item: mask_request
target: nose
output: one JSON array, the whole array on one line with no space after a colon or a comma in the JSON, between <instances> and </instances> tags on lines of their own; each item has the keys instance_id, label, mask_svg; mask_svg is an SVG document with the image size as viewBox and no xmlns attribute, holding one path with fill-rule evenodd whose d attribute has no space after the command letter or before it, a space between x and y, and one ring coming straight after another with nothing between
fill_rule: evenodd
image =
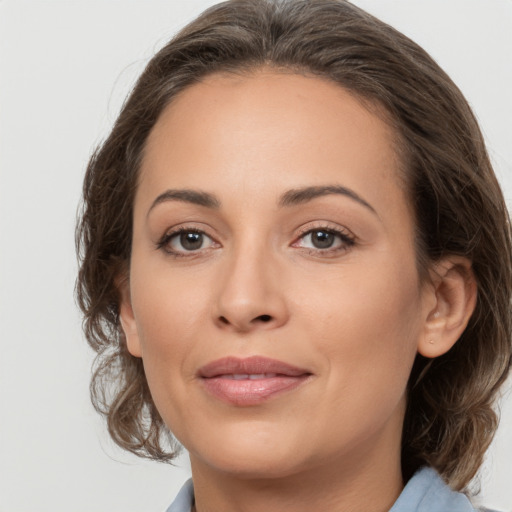
<instances>
[{"instance_id":1,"label":"nose","mask_svg":"<svg viewBox=\"0 0 512 512\"><path fill-rule=\"evenodd\" d=\"M278 266L267 253L248 254L249 251L243 251L236 255L229 261L225 261L225 268L219 280L218 291L218 298L214 315L217 326L223 329L238 332L248 332L260 329L272 329L282 326L288 321L289 315L286 299L286 289L283 285Z\"/></svg>"}]
</instances>

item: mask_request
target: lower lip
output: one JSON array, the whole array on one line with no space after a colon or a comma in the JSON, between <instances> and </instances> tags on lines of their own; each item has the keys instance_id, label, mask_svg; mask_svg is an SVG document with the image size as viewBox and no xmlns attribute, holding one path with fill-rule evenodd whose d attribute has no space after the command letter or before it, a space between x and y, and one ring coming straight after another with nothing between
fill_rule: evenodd
<instances>
[{"instance_id":1,"label":"lower lip","mask_svg":"<svg viewBox=\"0 0 512 512\"><path fill-rule=\"evenodd\" d=\"M306 381L311 376L308 374L297 376L280 376L257 379L254 380L250 379L236 380L224 377L203 378L202 381L204 386L209 393L221 400L237 406L248 406L261 404L271 398L288 391L292 391Z\"/></svg>"}]
</instances>

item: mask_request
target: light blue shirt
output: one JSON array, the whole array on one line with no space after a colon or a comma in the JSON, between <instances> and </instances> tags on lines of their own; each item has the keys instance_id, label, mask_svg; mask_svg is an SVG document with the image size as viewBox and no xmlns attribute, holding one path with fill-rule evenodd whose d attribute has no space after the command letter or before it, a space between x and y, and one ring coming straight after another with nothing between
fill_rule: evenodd
<instances>
[{"instance_id":1,"label":"light blue shirt","mask_svg":"<svg viewBox=\"0 0 512 512\"><path fill-rule=\"evenodd\" d=\"M476 512L470 501L464 494L451 490L444 482L436 471L425 466L417 472L409 481L399 497L389 512ZM194 494L192 480L188 480L181 489L176 498L166 512L190 512L194 501Z\"/></svg>"}]
</instances>

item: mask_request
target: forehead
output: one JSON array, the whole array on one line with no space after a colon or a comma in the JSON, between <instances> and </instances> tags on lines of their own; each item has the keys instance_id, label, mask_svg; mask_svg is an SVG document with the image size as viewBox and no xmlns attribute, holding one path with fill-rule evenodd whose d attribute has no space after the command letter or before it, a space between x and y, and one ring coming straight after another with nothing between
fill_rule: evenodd
<instances>
[{"instance_id":1,"label":"forehead","mask_svg":"<svg viewBox=\"0 0 512 512\"><path fill-rule=\"evenodd\" d=\"M251 198L263 197L273 190L277 196L279 189L316 185L337 184L358 190L371 199L388 199L388 209L395 209L397 196L405 202L400 177L400 162L395 149L396 135L377 106L367 104L337 84L321 78L271 70L259 70L246 75L214 74L183 90L164 111L149 136L142 165L138 197L146 202L164 189L180 187L210 189L221 194L234 190L239 195L246 192Z\"/></svg>"},{"instance_id":2,"label":"forehead","mask_svg":"<svg viewBox=\"0 0 512 512\"><path fill-rule=\"evenodd\" d=\"M304 152L307 148L312 153L320 144L324 147L334 139L343 140L350 137L353 145L358 135L373 135L373 146L383 142L387 150L391 149L397 136L387 121L388 116L382 107L373 102L363 100L334 82L311 75L296 74L286 70L273 70L264 68L242 74L226 73L217 73L207 76L200 82L187 87L176 96L163 112L150 134L146 147L146 154L161 151L163 146L177 150L185 138L192 143L201 143L203 150L208 150L206 137L223 149L252 132L267 137L268 146L286 141L291 146L295 145ZM306 148L300 146L300 138L305 135L312 141ZM212 126L216 123L224 128L206 133L204 128ZM259 154L261 149L252 145L243 149ZM361 144L367 145L369 141L363 141L361 136ZM354 153L359 148L354 145Z\"/></svg>"}]
</instances>

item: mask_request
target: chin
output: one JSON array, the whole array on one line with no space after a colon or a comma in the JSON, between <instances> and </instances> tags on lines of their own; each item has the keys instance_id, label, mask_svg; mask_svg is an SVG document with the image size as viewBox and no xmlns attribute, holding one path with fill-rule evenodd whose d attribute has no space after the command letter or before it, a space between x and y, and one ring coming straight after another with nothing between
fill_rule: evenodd
<instances>
[{"instance_id":1,"label":"chin","mask_svg":"<svg viewBox=\"0 0 512 512\"><path fill-rule=\"evenodd\" d=\"M238 429L234 428L228 433L224 432L218 438L213 434L203 445L198 443L189 450L193 467L195 460L204 464L217 471L246 479L257 479L280 478L294 474L307 467L309 458L303 451L307 445L306 441L300 442L288 436L262 429Z\"/></svg>"},{"instance_id":2,"label":"chin","mask_svg":"<svg viewBox=\"0 0 512 512\"><path fill-rule=\"evenodd\" d=\"M306 467L306 463L302 464L298 464L289 457L278 458L271 456L269 452L264 453L260 450L259 457L254 458L252 454L244 453L234 454L231 449L229 453L218 456L211 457L207 460L203 459L203 463L208 464L214 471L245 480L257 480L280 479L299 473L301 469ZM191 456L192 467L194 467L194 461Z\"/></svg>"}]
</instances>

